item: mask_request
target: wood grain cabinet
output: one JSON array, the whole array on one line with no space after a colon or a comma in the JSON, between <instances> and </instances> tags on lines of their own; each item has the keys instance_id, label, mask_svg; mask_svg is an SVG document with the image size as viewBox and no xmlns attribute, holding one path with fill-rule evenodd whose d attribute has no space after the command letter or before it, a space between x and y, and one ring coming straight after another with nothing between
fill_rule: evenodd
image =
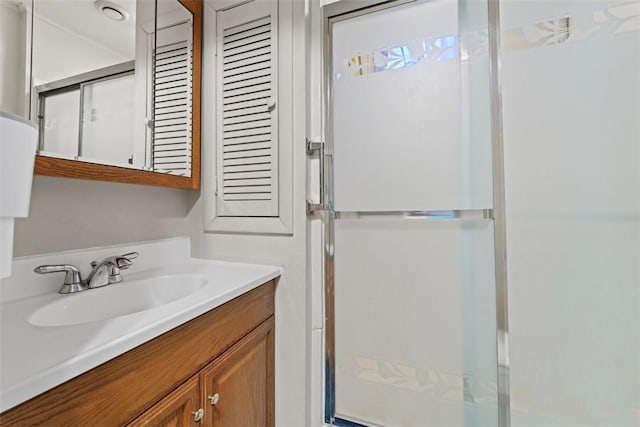
<instances>
[{"instance_id":1,"label":"wood grain cabinet","mask_svg":"<svg viewBox=\"0 0 640 427\"><path fill-rule=\"evenodd\" d=\"M205 397L205 420L204 427L270 427L274 426L273 405L273 352L269 349L273 348L273 320L266 322L227 352L203 370L200 378Z\"/></svg>"},{"instance_id":2,"label":"wood grain cabinet","mask_svg":"<svg viewBox=\"0 0 640 427\"><path fill-rule=\"evenodd\" d=\"M131 423L129 427L151 426L156 427L164 426L181 427L191 426L214 427L274 427L273 410L273 317L271 317L185 383L172 392Z\"/></svg>"},{"instance_id":3,"label":"wood grain cabinet","mask_svg":"<svg viewBox=\"0 0 640 427\"><path fill-rule=\"evenodd\" d=\"M274 299L275 281L272 280L245 294L46 392L0 414L0 423L3 427L14 426L109 426L240 427L274 427Z\"/></svg>"},{"instance_id":4,"label":"wood grain cabinet","mask_svg":"<svg viewBox=\"0 0 640 427\"><path fill-rule=\"evenodd\" d=\"M153 426L172 426L176 427L181 426L197 426L203 416L203 411L201 407L201 398L199 380L196 376L177 388L128 426L132 427Z\"/></svg>"}]
</instances>

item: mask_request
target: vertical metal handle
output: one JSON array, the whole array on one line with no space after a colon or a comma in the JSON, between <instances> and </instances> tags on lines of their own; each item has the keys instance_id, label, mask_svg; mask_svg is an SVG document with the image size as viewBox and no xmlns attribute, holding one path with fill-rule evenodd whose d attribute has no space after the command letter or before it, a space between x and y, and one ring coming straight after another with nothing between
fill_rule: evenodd
<instances>
[{"instance_id":1,"label":"vertical metal handle","mask_svg":"<svg viewBox=\"0 0 640 427\"><path fill-rule=\"evenodd\" d=\"M317 204L307 200L307 213L310 214L316 211L326 209L325 196L325 143L322 141L313 141L307 138L306 141L306 147L307 155L312 156L317 150L319 159L319 184L320 182L319 201Z\"/></svg>"}]
</instances>

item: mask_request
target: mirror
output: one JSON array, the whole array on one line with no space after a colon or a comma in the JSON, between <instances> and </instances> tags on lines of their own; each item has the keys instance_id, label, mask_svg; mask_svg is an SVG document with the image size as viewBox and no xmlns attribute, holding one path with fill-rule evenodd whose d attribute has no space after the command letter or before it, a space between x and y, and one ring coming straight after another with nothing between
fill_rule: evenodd
<instances>
[{"instance_id":1,"label":"mirror","mask_svg":"<svg viewBox=\"0 0 640 427\"><path fill-rule=\"evenodd\" d=\"M202 2L198 0L24 0L22 7L32 12L31 47L31 76L30 117L39 127L39 147L35 171L39 174L199 189L199 129L201 22Z\"/></svg>"}]
</instances>

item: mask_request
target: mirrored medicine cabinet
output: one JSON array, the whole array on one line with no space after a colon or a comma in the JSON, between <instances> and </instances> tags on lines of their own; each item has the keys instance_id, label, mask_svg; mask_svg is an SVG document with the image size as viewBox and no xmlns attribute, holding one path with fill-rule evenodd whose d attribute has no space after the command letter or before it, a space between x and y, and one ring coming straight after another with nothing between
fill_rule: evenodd
<instances>
[{"instance_id":1,"label":"mirrored medicine cabinet","mask_svg":"<svg viewBox=\"0 0 640 427\"><path fill-rule=\"evenodd\" d=\"M202 1L196 0L15 0L16 5L24 13L25 85L24 115L38 125L39 137L34 173L44 175L187 188L200 188L200 83L202 16Z\"/></svg>"}]
</instances>

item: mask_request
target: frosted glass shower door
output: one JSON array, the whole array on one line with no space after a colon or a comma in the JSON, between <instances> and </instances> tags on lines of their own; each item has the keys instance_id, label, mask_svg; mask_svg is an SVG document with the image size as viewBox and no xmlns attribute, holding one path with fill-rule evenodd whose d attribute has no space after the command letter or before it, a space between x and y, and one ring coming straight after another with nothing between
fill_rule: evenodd
<instances>
[{"instance_id":1,"label":"frosted glass shower door","mask_svg":"<svg viewBox=\"0 0 640 427\"><path fill-rule=\"evenodd\" d=\"M331 19L331 104L329 108L329 149L333 154L333 190L329 195L334 269L332 279L335 328L335 384L329 386L328 417L335 425L426 426L496 426L497 422L495 277L494 270L494 225L489 213L493 206L487 32L487 5L484 1L415 1Z\"/></svg>"}]
</instances>

